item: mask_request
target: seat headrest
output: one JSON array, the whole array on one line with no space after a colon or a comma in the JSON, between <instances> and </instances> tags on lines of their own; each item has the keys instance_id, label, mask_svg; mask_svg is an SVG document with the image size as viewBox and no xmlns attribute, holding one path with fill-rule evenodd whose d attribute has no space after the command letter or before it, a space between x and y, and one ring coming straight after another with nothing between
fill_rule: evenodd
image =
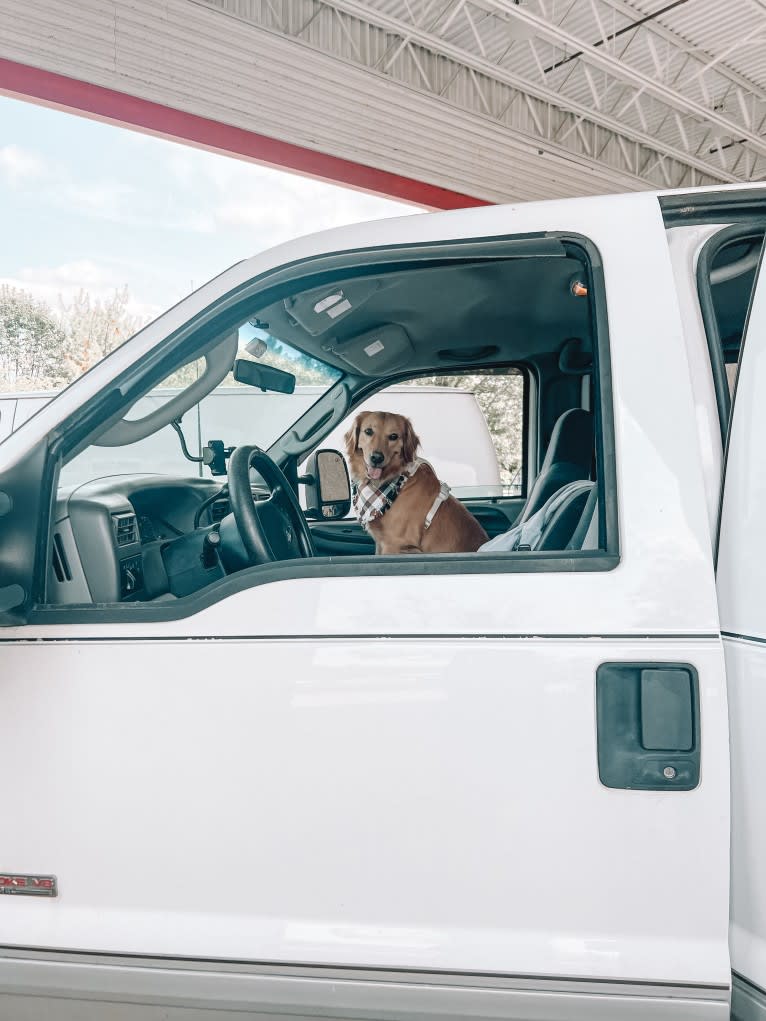
<instances>
[{"instance_id":1,"label":"seat headrest","mask_svg":"<svg viewBox=\"0 0 766 1021\"><path fill-rule=\"evenodd\" d=\"M590 472L593 454L594 432L593 413L577 408L573 408L563 413L556 421L547 450L542 470L557 462L568 462L584 468L587 476Z\"/></svg>"}]
</instances>

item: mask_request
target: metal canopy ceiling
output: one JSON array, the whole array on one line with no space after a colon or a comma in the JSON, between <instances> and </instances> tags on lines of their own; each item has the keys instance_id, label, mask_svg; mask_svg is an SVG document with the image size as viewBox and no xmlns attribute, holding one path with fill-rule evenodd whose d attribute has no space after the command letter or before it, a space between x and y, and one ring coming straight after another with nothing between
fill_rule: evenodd
<instances>
[{"instance_id":1,"label":"metal canopy ceiling","mask_svg":"<svg viewBox=\"0 0 766 1021\"><path fill-rule=\"evenodd\" d=\"M32 5L0 0L0 55L322 152L495 202L645 188L671 188L764 178L766 155L766 0L505 0L163 0L38 0Z\"/></svg>"},{"instance_id":2,"label":"metal canopy ceiling","mask_svg":"<svg viewBox=\"0 0 766 1021\"><path fill-rule=\"evenodd\" d=\"M613 171L615 183L623 185L627 177L663 188L762 178L766 167L766 137L761 134L766 118L766 5L762 0L645 0L636 3L625 0L202 0L209 5L368 70L540 144L548 152L574 156L583 169L591 163L593 172Z\"/></svg>"}]
</instances>

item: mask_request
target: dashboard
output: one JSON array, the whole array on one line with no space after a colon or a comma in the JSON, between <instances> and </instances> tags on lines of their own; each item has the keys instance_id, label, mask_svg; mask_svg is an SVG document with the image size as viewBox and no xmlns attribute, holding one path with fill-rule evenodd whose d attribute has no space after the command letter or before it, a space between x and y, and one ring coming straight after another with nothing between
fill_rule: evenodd
<instances>
[{"instance_id":1,"label":"dashboard","mask_svg":"<svg viewBox=\"0 0 766 1021\"><path fill-rule=\"evenodd\" d=\"M206 531L211 531L231 510L219 482L203 478L178 478L156 475L107 477L59 492L56 503L48 586L48 602L55 604L106 603L168 599L188 594L226 574L218 558L203 559L201 552Z\"/></svg>"}]
</instances>

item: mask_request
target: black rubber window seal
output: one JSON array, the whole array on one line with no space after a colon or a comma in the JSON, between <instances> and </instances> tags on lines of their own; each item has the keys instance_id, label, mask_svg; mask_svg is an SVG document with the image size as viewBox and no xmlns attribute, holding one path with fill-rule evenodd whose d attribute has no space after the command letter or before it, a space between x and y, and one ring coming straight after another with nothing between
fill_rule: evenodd
<instances>
[{"instance_id":1,"label":"black rubber window seal","mask_svg":"<svg viewBox=\"0 0 766 1021\"><path fill-rule=\"evenodd\" d=\"M705 331L711 367L722 442L726 443L732 406L722 342L713 300L710 279L713 261L722 248L734 242L760 238L762 245L766 231L766 216L743 223L737 223L723 228L710 238L701 249L697 262L696 277L698 298ZM744 334L747 328L748 309Z\"/></svg>"}]
</instances>

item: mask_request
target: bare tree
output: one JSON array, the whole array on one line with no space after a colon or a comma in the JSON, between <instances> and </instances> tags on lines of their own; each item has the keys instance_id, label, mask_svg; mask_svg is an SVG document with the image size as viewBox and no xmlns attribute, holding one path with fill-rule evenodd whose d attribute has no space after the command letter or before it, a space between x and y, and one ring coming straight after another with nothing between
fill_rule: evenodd
<instances>
[{"instance_id":1,"label":"bare tree","mask_svg":"<svg viewBox=\"0 0 766 1021\"><path fill-rule=\"evenodd\" d=\"M71 379L90 368L140 329L145 324L142 319L128 311L129 297L128 287L122 287L107 299L94 298L83 290L67 305L60 298L60 322L70 341L72 363L71 368Z\"/></svg>"},{"instance_id":2,"label":"bare tree","mask_svg":"<svg viewBox=\"0 0 766 1021\"><path fill-rule=\"evenodd\" d=\"M94 298L83 290L68 304L59 299L59 309L55 311L31 293L2 284L0 288L0 390L15 391L28 389L51 390L59 389L91 367L131 336L144 324L141 318L129 312L129 294L126 287L118 290L108 299Z\"/></svg>"}]
</instances>

